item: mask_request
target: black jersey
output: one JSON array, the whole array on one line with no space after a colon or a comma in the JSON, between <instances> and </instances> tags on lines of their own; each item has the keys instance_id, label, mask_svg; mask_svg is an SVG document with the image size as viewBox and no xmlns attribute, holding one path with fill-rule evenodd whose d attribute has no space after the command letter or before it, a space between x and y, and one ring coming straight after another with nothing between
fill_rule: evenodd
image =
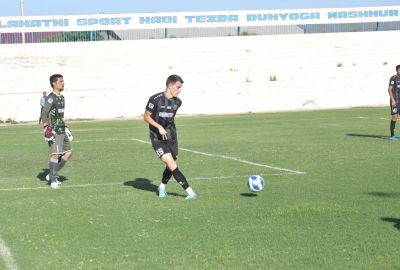
<instances>
[{"instance_id":1,"label":"black jersey","mask_svg":"<svg viewBox=\"0 0 400 270\"><path fill-rule=\"evenodd\" d=\"M151 96L146 106L146 110L152 113L151 115L152 119L163 127L167 132L167 136L168 140L177 141L176 129L174 121L175 116L179 107L181 106L182 102L178 97L170 99L166 97L164 91ZM150 125L149 124L150 134L150 138L153 140L162 140L162 137L159 133L158 129Z\"/></svg>"},{"instance_id":2,"label":"black jersey","mask_svg":"<svg viewBox=\"0 0 400 270\"><path fill-rule=\"evenodd\" d=\"M400 77L396 75L393 75L390 79L389 86L392 86L392 94L398 104L400 100Z\"/></svg>"}]
</instances>

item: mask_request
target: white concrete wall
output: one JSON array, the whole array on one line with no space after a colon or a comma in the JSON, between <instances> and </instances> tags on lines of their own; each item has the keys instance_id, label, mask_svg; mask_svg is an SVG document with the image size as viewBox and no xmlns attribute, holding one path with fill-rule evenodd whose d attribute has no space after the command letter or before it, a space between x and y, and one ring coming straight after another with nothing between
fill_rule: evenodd
<instances>
[{"instance_id":1,"label":"white concrete wall","mask_svg":"<svg viewBox=\"0 0 400 270\"><path fill-rule=\"evenodd\" d=\"M400 64L400 34L391 32L348 33L297 35L232 37L210 38L96 42L92 43L64 43L42 44L0 45L0 119L13 118L19 121L37 120L39 112L39 101L42 90L50 91L49 76L55 73L63 73L66 83L65 95L67 104L66 118L100 118L135 117L142 114L149 96L156 92L164 90L167 76L174 73L181 75L185 81L181 96L183 103L180 114L211 114L332 108L387 105L389 100L387 92L388 80L395 72L395 65ZM269 75L276 75L278 81L269 81Z\"/></svg>"}]
</instances>

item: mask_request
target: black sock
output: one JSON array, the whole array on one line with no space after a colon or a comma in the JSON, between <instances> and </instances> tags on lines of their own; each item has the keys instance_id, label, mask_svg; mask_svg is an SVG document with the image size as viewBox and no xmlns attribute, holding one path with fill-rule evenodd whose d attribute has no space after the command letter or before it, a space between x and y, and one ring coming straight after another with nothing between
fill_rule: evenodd
<instances>
[{"instance_id":1,"label":"black sock","mask_svg":"<svg viewBox=\"0 0 400 270\"><path fill-rule=\"evenodd\" d=\"M189 185L186 179L186 178L178 168L176 168L173 172L172 170L172 174L176 180L182 187L185 191L189 186Z\"/></svg>"},{"instance_id":2,"label":"black sock","mask_svg":"<svg viewBox=\"0 0 400 270\"><path fill-rule=\"evenodd\" d=\"M162 178L162 183L166 185L172 176L172 172L166 167L163 173Z\"/></svg>"},{"instance_id":3,"label":"black sock","mask_svg":"<svg viewBox=\"0 0 400 270\"><path fill-rule=\"evenodd\" d=\"M390 124L390 128L391 136L394 136L395 124L396 126L396 121L391 120Z\"/></svg>"}]
</instances>

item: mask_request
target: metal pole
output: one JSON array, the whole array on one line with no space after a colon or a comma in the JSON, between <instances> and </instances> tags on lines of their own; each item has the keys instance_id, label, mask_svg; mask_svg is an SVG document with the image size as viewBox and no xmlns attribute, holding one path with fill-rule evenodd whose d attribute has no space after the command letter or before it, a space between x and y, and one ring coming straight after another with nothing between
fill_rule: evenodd
<instances>
[{"instance_id":1,"label":"metal pole","mask_svg":"<svg viewBox=\"0 0 400 270\"><path fill-rule=\"evenodd\" d=\"M20 0L20 12L22 17L24 17L24 0ZM22 32L22 43L25 43L25 32Z\"/></svg>"}]
</instances>

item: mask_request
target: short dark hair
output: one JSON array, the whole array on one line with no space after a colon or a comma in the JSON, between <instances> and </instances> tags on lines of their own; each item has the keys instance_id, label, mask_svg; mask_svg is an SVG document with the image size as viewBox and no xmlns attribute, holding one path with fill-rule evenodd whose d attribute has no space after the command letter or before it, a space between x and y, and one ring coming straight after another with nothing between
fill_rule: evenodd
<instances>
[{"instance_id":1,"label":"short dark hair","mask_svg":"<svg viewBox=\"0 0 400 270\"><path fill-rule=\"evenodd\" d=\"M396 71L400 69L400 65L397 65L396 67Z\"/></svg>"},{"instance_id":2,"label":"short dark hair","mask_svg":"<svg viewBox=\"0 0 400 270\"><path fill-rule=\"evenodd\" d=\"M180 82L183 84L184 82L180 76L173 74L175 75L171 75L167 78L166 83L167 88L170 84L173 84L179 81Z\"/></svg>"},{"instance_id":3,"label":"short dark hair","mask_svg":"<svg viewBox=\"0 0 400 270\"><path fill-rule=\"evenodd\" d=\"M64 77L60 74L53 74L55 75L51 75L50 78L50 83L51 87L53 87L53 83L56 83L57 82L59 78L63 78Z\"/></svg>"}]
</instances>

